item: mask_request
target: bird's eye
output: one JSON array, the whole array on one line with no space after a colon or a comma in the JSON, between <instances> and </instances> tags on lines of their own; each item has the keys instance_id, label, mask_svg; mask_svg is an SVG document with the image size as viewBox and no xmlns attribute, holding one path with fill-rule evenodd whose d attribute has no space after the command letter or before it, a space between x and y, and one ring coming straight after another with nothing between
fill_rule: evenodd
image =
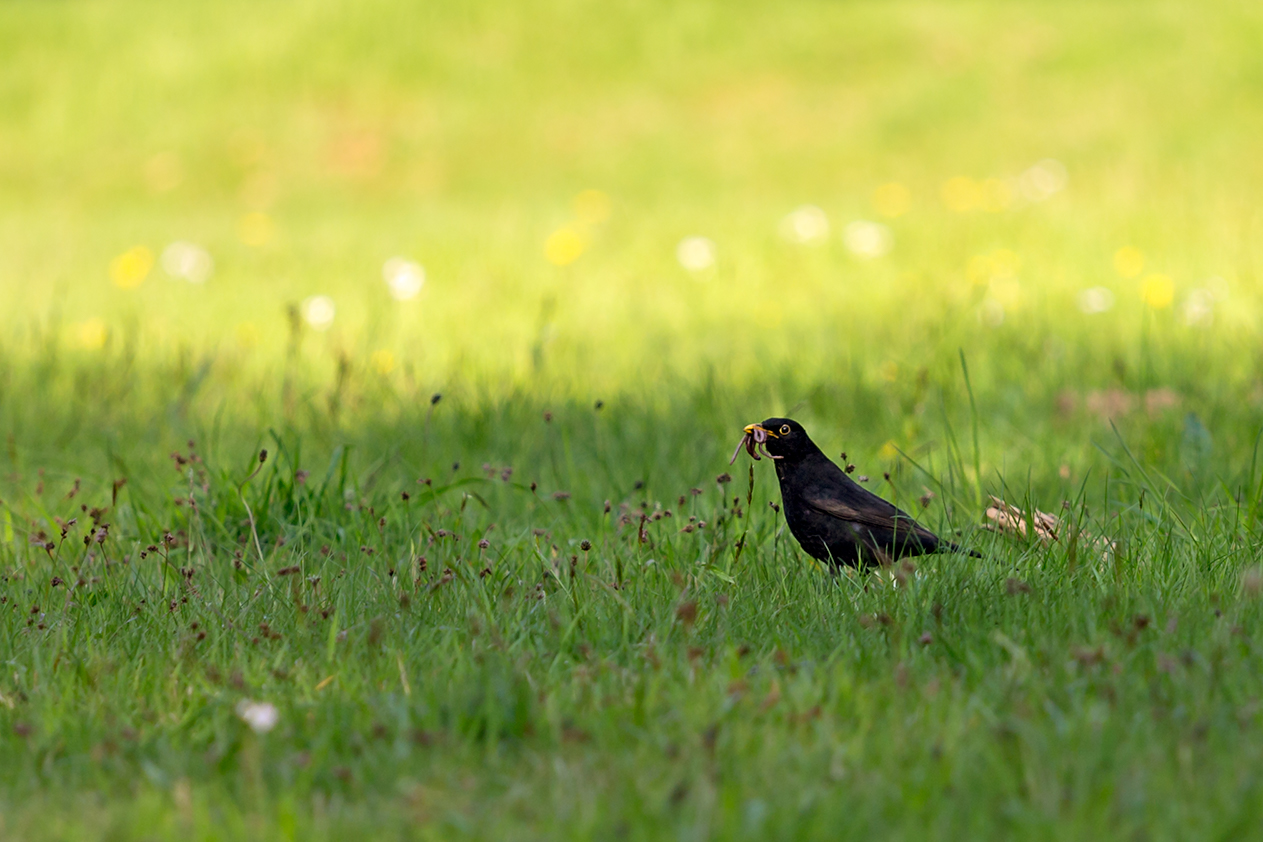
<instances>
[{"instance_id":1,"label":"bird's eye","mask_svg":"<svg viewBox=\"0 0 1263 842\"><path fill-rule=\"evenodd\" d=\"M790 427L787 425L782 425L779 431L781 435L789 435L791 431Z\"/></svg>"}]
</instances>

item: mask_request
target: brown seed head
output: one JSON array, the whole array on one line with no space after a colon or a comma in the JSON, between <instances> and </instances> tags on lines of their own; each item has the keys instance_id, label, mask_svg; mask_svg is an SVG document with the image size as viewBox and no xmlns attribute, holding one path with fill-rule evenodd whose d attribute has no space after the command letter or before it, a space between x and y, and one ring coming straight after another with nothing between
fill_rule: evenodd
<instances>
[{"instance_id":1,"label":"brown seed head","mask_svg":"<svg viewBox=\"0 0 1263 842\"><path fill-rule=\"evenodd\" d=\"M1243 594L1251 598L1257 598L1263 591L1263 566L1255 565L1243 571L1241 575L1241 586Z\"/></svg>"}]
</instances>

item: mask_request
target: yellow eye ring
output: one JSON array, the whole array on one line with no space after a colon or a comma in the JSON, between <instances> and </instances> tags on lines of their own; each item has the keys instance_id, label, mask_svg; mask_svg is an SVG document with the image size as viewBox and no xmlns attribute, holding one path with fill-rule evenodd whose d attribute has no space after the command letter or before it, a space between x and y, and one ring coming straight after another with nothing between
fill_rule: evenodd
<instances>
[{"instance_id":1,"label":"yellow eye ring","mask_svg":"<svg viewBox=\"0 0 1263 842\"><path fill-rule=\"evenodd\" d=\"M779 431L781 435L789 435L791 431L790 427L787 425L782 425Z\"/></svg>"}]
</instances>

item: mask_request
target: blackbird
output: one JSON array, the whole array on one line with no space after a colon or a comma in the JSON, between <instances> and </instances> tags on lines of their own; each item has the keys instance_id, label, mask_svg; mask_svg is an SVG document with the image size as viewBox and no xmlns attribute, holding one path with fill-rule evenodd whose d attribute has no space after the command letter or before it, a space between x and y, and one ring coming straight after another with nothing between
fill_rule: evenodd
<instances>
[{"instance_id":1,"label":"blackbird","mask_svg":"<svg viewBox=\"0 0 1263 842\"><path fill-rule=\"evenodd\" d=\"M911 516L854 482L818 448L800 424L788 418L773 418L745 427L745 435L734 456L744 447L756 461L760 451L774 460L788 527L805 552L821 562L862 568L871 565L885 565L900 557L940 552L966 553L976 558L982 555L940 538L916 522Z\"/></svg>"}]
</instances>

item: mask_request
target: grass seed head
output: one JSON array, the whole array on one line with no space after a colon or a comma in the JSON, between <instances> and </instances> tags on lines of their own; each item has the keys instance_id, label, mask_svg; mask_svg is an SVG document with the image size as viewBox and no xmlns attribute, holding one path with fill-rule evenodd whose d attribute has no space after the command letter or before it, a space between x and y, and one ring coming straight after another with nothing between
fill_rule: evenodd
<instances>
[{"instance_id":1,"label":"grass seed head","mask_svg":"<svg viewBox=\"0 0 1263 842\"><path fill-rule=\"evenodd\" d=\"M1263 591L1263 566L1255 565L1241 572L1241 588L1244 595L1251 599L1258 598Z\"/></svg>"},{"instance_id":2,"label":"grass seed head","mask_svg":"<svg viewBox=\"0 0 1263 842\"><path fill-rule=\"evenodd\" d=\"M1028 583L1018 578L1011 577L1006 579L1005 584L1006 593L1010 596L1014 596L1020 594L1030 594L1032 589Z\"/></svg>"}]
</instances>

